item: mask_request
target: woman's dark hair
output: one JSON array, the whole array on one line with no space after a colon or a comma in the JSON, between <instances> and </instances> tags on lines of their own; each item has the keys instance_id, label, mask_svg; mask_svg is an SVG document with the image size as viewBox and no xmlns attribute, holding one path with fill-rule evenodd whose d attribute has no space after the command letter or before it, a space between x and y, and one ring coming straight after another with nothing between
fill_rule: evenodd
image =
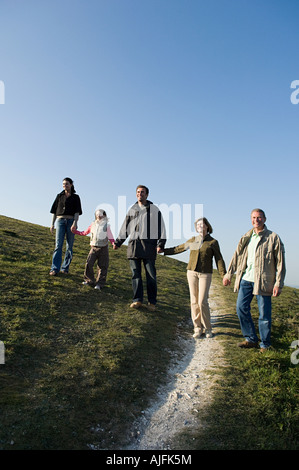
<instances>
[{"instance_id":1,"label":"woman's dark hair","mask_svg":"<svg viewBox=\"0 0 299 470\"><path fill-rule=\"evenodd\" d=\"M74 186L73 180L71 178L67 177L62 180L64 181L68 181L71 185L71 194L77 193L76 192Z\"/></svg>"},{"instance_id":2,"label":"woman's dark hair","mask_svg":"<svg viewBox=\"0 0 299 470\"><path fill-rule=\"evenodd\" d=\"M207 227L207 231L210 235L213 231L213 229L211 225L207 219L208 218L202 217L196 220L194 226L195 224L195 228L197 227L197 223L202 220Z\"/></svg>"}]
</instances>

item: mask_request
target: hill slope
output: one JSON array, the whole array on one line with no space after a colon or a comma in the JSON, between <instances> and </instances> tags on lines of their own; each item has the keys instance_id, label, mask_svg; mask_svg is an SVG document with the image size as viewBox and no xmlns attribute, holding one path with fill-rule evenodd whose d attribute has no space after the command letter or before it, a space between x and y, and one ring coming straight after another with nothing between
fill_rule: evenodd
<instances>
[{"instance_id":1,"label":"hill slope","mask_svg":"<svg viewBox=\"0 0 299 470\"><path fill-rule=\"evenodd\" d=\"M10 442L14 443L14 449L85 449L88 442L94 441L93 429L100 426L104 431L99 445L103 448L112 448L125 431L128 424L146 405L163 379L180 324L189 319L189 296L186 281L186 264L159 255L157 262L158 286L158 310L152 314L144 308L138 311L129 308L132 294L129 267L126 257L126 246L116 251L110 250L110 266L108 274L107 287L100 292L82 285L84 267L89 248L89 238L77 236L74 245L74 255L69 275L49 276L54 240L48 228L0 216L1 258L1 285L0 340L6 344L5 365L0 366L1 407L5 407L5 415L1 412L0 449L10 448Z\"/></svg>"},{"instance_id":2,"label":"hill slope","mask_svg":"<svg viewBox=\"0 0 299 470\"><path fill-rule=\"evenodd\" d=\"M178 336L187 339L191 337L190 309L185 263L161 256L157 257L158 291L158 310L151 314L146 308L136 311L129 308L131 300L131 278L125 247L116 251L110 250L110 264L107 287L101 292L82 285L84 267L89 248L89 237L77 237L74 246L74 256L69 275L49 276L54 240L48 228L0 216L0 255L1 271L0 340L6 344L5 364L0 364L0 449L87 449L91 442L97 449L122 449L127 443L128 431L156 396L158 388L168 380L167 370L173 356L179 360L183 353L177 341ZM225 357L218 356L217 379L213 392L213 403L208 403L196 426L176 438L175 449L298 449L299 390L299 365L291 363L291 343L298 338L299 290L285 287L281 296L273 301L273 349L263 355L254 350L244 352L234 346L241 336L235 309L236 296L230 288L223 288L220 277L215 272L213 279L212 300L218 310L216 320L216 336L210 341L221 342ZM257 306L252 304L253 317L257 320Z\"/></svg>"}]
</instances>

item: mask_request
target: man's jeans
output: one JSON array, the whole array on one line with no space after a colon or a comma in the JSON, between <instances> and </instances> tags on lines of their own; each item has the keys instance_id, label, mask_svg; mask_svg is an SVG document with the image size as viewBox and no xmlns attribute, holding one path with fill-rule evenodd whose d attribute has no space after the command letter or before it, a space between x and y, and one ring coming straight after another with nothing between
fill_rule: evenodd
<instances>
[{"instance_id":1,"label":"man's jeans","mask_svg":"<svg viewBox=\"0 0 299 470\"><path fill-rule=\"evenodd\" d=\"M148 297L148 302L154 305L156 304L157 290L156 271L155 264L155 260L143 259L129 259L132 275L133 301L138 301L143 302L143 295L142 268L142 261L144 266L146 274L147 293Z\"/></svg>"},{"instance_id":2,"label":"man's jeans","mask_svg":"<svg viewBox=\"0 0 299 470\"><path fill-rule=\"evenodd\" d=\"M59 218L57 219L56 236L56 244L55 249L53 255L51 271L60 272L60 266L63 271L68 272L69 270L69 266L72 260L73 252L74 235L71 231L71 227L73 223L74 219ZM64 261L61 267L62 257L62 250L65 236L66 238L66 249Z\"/></svg>"},{"instance_id":3,"label":"man's jeans","mask_svg":"<svg viewBox=\"0 0 299 470\"><path fill-rule=\"evenodd\" d=\"M253 298L253 289L254 283L245 280L241 280L239 290L237 301L237 312L239 319L242 333L245 339L250 342L258 342L258 341L251 315L251 310L250 306ZM259 347L266 348L270 346L271 324L271 296L256 295L259 311L259 330L261 342Z\"/></svg>"}]
</instances>

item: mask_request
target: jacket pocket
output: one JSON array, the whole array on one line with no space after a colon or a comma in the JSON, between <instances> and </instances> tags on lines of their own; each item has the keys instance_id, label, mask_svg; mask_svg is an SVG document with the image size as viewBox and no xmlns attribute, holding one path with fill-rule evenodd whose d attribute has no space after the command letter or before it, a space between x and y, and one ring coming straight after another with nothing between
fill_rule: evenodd
<instances>
[{"instance_id":1,"label":"jacket pocket","mask_svg":"<svg viewBox=\"0 0 299 470\"><path fill-rule=\"evenodd\" d=\"M275 282L275 276L273 276L273 274L264 272L261 276L261 282L260 287L262 292L269 294L272 294L273 289Z\"/></svg>"}]
</instances>

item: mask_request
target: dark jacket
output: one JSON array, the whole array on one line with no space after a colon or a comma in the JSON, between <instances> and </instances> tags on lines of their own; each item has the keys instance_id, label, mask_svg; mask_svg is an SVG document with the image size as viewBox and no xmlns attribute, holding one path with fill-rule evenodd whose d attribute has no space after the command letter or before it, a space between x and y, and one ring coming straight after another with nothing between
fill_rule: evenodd
<instances>
[{"instance_id":1,"label":"dark jacket","mask_svg":"<svg viewBox=\"0 0 299 470\"><path fill-rule=\"evenodd\" d=\"M132 207L131 207L127 214L119 233L119 235L115 242L116 247L120 247L129 236L129 241L127 251L127 255L128 259L156 259L157 254L156 250L158 246L164 248L166 241L166 234L164 221L160 210L152 202L147 201L145 207L140 207L137 201Z\"/></svg>"},{"instance_id":2,"label":"dark jacket","mask_svg":"<svg viewBox=\"0 0 299 470\"><path fill-rule=\"evenodd\" d=\"M219 274L223 277L226 273L225 263L222 256L218 242L208 234L203 240L200 236L193 237L185 242L185 243L172 248L165 249L163 254L168 255L178 254L190 249L190 255L189 262L187 266L188 270L196 271L202 273L213 273L213 257L215 258L216 264Z\"/></svg>"},{"instance_id":3,"label":"dark jacket","mask_svg":"<svg viewBox=\"0 0 299 470\"><path fill-rule=\"evenodd\" d=\"M76 213L82 214L82 211L80 197L76 194L72 194L67 198L64 191L60 192L62 193L57 194L56 198L52 205L50 213L54 214L57 216L71 215L72 217Z\"/></svg>"}]
</instances>

